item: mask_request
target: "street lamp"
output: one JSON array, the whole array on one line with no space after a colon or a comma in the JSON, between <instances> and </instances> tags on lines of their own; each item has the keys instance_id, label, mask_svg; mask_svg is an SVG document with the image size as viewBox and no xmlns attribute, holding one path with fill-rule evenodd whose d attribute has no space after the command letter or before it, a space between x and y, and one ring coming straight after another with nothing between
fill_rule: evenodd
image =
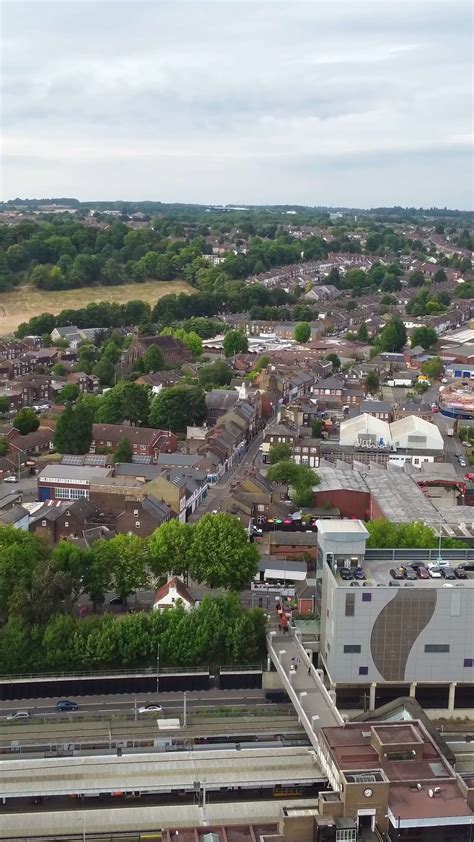
<instances>
[{"instance_id":1,"label":"street lamp","mask_svg":"<svg viewBox=\"0 0 474 842\"><path fill-rule=\"evenodd\" d=\"M156 689L157 695L159 692L159 678L160 656L160 645L158 642L157 646L156 667Z\"/></svg>"}]
</instances>

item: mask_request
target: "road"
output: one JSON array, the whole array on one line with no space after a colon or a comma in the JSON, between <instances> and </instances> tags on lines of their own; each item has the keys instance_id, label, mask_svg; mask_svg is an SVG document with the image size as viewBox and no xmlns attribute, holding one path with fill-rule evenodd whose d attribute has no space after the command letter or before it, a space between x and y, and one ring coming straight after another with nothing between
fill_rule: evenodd
<instances>
[{"instance_id":1,"label":"road","mask_svg":"<svg viewBox=\"0 0 474 842\"><path fill-rule=\"evenodd\" d=\"M165 714L170 716L182 711L184 695L181 691L161 693L116 694L112 695L82 696L73 699L78 702L80 714L116 713L120 712L128 714L134 713L135 703L139 706L146 703L158 703L162 705ZM214 689L210 691L187 691L186 700L188 711L194 711L225 707L258 707L271 704L265 701L265 694L263 690L222 690ZM50 698L0 701L0 719L19 710L28 710L33 717L62 716L54 711L55 703L64 696ZM67 713L65 718L74 717L74 713Z\"/></svg>"},{"instance_id":2,"label":"road","mask_svg":"<svg viewBox=\"0 0 474 842\"><path fill-rule=\"evenodd\" d=\"M192 522L197 520L205 514L214 510L219 510L224 499L226 498L230 491L232 483L237 482L242 479L249 467L253 466L259 454L261 444L263 437L263 430L253 440L240 461L234 465L232 469L226 474L223 482L218 483L214 486L210 487L206 500L191 516L189 520Z\"/></svg>"}]
</instances>

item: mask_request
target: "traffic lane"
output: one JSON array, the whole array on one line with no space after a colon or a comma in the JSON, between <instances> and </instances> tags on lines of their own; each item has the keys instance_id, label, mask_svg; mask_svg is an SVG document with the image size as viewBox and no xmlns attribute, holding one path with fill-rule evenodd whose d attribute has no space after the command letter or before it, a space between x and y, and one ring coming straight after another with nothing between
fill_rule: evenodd
<instances>
[{"instance_id":1,"label":"traffic lane","mask_svg":"<svg viewBox=\"0 0 474 842\"><path fill-rule=\"evenodd\" d=\"M54 708L57 702L67 698L79 705L78 713L97 713L102 711L125 710L133 712L135 705L150 704L160 704L165 711L183 708L184 698L184 692L123 694L68 697L64 695L55 697L31 700L0 701L0 716L4 717L19 710L29 711L33 715L42 715L46 712L55 713ZM198 691L186 691L186 701L188 709L199 707L205 708L210 707L250 705L260 702L265 702L265 692L261 690L214 690L206 692ZM66 715L74 715L73 711Z\"/></svg>"}]
</instances>

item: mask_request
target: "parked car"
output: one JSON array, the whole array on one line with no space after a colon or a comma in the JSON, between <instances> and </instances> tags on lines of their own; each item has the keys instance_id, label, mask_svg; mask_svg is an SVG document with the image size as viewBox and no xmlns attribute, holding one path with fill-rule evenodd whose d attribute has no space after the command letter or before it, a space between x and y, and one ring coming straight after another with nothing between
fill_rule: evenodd
<instances>
[{"instance_id":1,"label":"parked car","mask_svg":"<svg viewBox=\"0 0 474 842\"><path fill-rule=\"evenodd\" d=\"M391 581L388 583L390 587L400 587L400 582L396 581Z\"/></svg>"},{"instance_id":2,"label":"parked car","mask_svg":"<svg viewBox=\"0 0 474 842\"><path fill-rule=\"evenodd\" d=\"M421 579L429 579L429 573L426 567L421 565L416 568L415 569L416 575Z\"/></svg>"},{"instance_id":3,"label":"parked car","mask_svg":"<svg viewBox=\"0 0 474 842\"><path fill-rule=\"evenodd\" d=\"M151 703L149 704L145 704L139 707L138 709L138 713L140 714L144 714L152 712L161 712L162 710L162 706L158 704Z\"/></svg>"},{"instance_id":4,"label":"parked car","mask_svg":"<svg viewBox=\"0 0 474 842\"><path fill-rule=\"evenodd\" d=\"M444 567L440 569L443 577L448 580L453 580L456 578L453 569L450 567Z\"/></svg>"},{"instance_id":5,"label":"parked car","mask_svg":"<svg viewBox=\"0 0 474 842\"><path fill-rule=\"evenodd\" d=\"M442 576L441 571L440 573L440 568L434 565L428 567L429 576L432 578L440 579Z\"/></svg>"},{"instance_id":6,"label":"parked car","mask_svg":"<svg viewBox=\"0 0 474 842\"><path fill-rule=\"evenodd\" d=\"M401 569L404 573L405 578L409 580L415 580L417 579L417 575L414 569L410 566L403 566Z\"/></svg>"},{"instance_id":7,"label":"parked car","mask_svg":"<svg viewBox=\"0 0 474 842\"><path fill-rule=\"evenodd\" d=\"M466 571L463 566L459 566L454 569L454 571L455 577L459 579L468 579Z\"/></svg>"},{"instance_id":8,"label":"parked car","mask_svg":"<svg viewBox=\"0 0 474 842\"><path fill-rule=\"evenodd\" d=\"M27 711L18 711L16 713L12 714L10 714L7 718L7 720L26 720L31 718L31 714Z\"/></svg>"},{"instance_id":9,"label":"parked car","mask_svg":"<svg viewBox=\"0 0 474 842\"><path fill-rule=\"evenodd\" d=\"M65 712L74 711L78 710L78 704L72 701L68 700L59 700L56 704L56 710L59 712Z\"/></svg>"},{"instance_id":10,"label":"parked car","mask_svg":"<svg viewBox=\"0 0 474 842\"><path fill-rule=\"evenodd\" d=\"M351 571L347 568L341 568L340 567L339 572L340 575L342 580L348 581L353 579L353 575Z\"/></svg>"},{"instance_id":11,"label":"parked car","mask_svg":"<svg viewBox=\"0 0 474 842\"><path fill-rule=\"evenodd\" d=\"M353 572L354 578L356 579L363 580L367 579L364 571L362 567L357 567Z\"/></svg>"},{"instance_id":12,"label":"parked car","mask_svg":"<svg viewBox=\"0 0 474 842\"><path fill-rule=\"evenodd\" d=\"M390 569L390 574L393 579L397 580L404 579L405 575L404 568L400 567L396 568L394 568Z\"/></svg>"},{"instance_id":13,"label":"parked car","mask_svg":"<svg viewBox=\"0 0 474 842\"><path fill-rule=\"evenodd\" d=\"M3 482L10 483L17 483L17 477L13 475L9 475L3 479Z\"/></svg>"}]
</instances>

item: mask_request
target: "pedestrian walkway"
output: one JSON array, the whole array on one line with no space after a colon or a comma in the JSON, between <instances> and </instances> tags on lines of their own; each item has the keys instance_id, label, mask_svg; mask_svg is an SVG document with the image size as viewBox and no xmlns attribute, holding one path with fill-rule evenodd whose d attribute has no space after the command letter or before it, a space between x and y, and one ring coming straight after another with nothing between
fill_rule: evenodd
<instances>
[{"instance_id":1,"label":"pedestrian walkway","mask_svg":"<svg viewBox=\"0 0 474 842\"><path fill-rule=\"evenodd\" d=\"M267 637L267 646L269 655L282 681L283 686L290 697L294 705L299 718L310 740L315 748L319 748L318 731L323 727L338 726L343 725L344 721L335 704L335 699L333 695L324 685L322 673L313 666L311 654L306 652L300 640L293 632L286 634L270 631Z\"/></svg>"}]
</instances>

